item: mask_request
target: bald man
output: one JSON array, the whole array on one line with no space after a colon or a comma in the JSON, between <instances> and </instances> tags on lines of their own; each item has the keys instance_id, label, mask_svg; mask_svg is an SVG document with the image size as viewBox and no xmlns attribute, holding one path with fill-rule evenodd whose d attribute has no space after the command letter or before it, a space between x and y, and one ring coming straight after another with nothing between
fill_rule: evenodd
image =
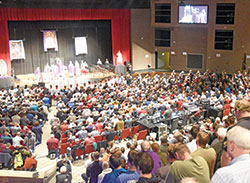
<instances>
[{"instance_id":1,"label":"bald man","mask_svg":"<svg viewBox=\"0 0 250 183\"><path fill-rule=\"evenodd\" d=\"M151 152L151 146L149 142L150 141L146 141L146 140L142 142L141 147L142 151L147 153L147 154L151 156L154 161L154 167L152 171L152 174L154 174L158 169L159 168L161 167L161 162L160 158L156 152Z\"/></svg>"}]
</instances>

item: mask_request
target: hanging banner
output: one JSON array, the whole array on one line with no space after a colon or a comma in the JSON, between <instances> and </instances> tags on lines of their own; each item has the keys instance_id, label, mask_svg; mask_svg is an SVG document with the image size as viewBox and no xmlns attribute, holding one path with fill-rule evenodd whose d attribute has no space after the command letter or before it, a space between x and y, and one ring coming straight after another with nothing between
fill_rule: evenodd
<instances>
[{"instance_id":1,"label":"hanging banner","mask_svg":"<svg viewBox=\"0 0 250 183\"><path fill-rule=\"evenodd\" d=\"M0 72L0 77L8 75L7 74L7 66L6 62L2 59L0 59L0 69L1 67Z\"/></svg>"},{"instance_id":2,"label":"hanging banner","mask_svg":"<svg viewBox=\"0 0 250 183\"><path fill-rule=\"evenodd\" d=\"M75 37L75 53L76 55L83 54L87 54L87 44L86 37Z\"/></svg>"},{"instance_id":3,"label":"hanging banner","mask_svg":"<svg viewBox=\"0 0 250 183\"><path fill-rule=\"evenodd\" d=\"M25 59L25 54L24 50L23 41L21 40L10 40L9 43L10 52L10 56L11 60L18 59Z\"/></svg>"},{"instance_id":4,"label":"hanging banner","mask_svg":"<svg viewBox=\"0 0 250 183\"><path fill-rule=\"evenodd\" d=\"M44 49L45 53L48 49L55 49L55 51L58 51L58 46L57 42L56 31L54 30L45 30L47 31L43 31L43 37Z\"/></svg>"}]
</instances>

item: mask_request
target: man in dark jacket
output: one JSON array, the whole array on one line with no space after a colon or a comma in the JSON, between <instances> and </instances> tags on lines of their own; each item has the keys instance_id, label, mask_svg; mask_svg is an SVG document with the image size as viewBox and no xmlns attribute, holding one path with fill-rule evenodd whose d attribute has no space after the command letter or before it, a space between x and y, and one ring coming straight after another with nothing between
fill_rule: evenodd
<instances>
[{"instance_id":1,"label":"man in dark jacket","mask_svg":"<svg viewBox=\"0 0 250 183\"><path fill-rule=\"evenodd\" d=\"M37 144L35 145L41 144L43 131L42 132L42 127L40 125L38 121L37 120L34 124L34 126L32 128L32 132L34 132L36 136Z\"/></svg>"},{"instance_id":2,"label":"man in dark jacket","mask_svg":"<svg viewBox=\"0 0 250 183\"><path fill-rule=\"evenodd\" d=\"M97 183L98 181L98 176L102 171L102 164L99 160L99 152L95 152L94 155L94 162L87 167L87 169L86 174L89 179L90 177L90 183Z\"/></svg>"}]
</instances>

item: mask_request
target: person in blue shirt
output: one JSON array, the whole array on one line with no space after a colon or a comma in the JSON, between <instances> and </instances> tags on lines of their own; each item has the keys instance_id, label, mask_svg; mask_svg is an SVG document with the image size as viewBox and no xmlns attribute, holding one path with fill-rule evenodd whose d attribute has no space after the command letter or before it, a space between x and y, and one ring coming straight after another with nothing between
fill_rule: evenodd
<instances>
[{"instance_id":1,"label":"person in blue shirt","mask_svg":"<svg viewBox=\"0 0 250 183\"><path fill-rule=\"evenodd\" d=\"M49 113L51 111L49 109L50 105L50 101L49 97L45 95L42 99L42 100L44 104L48 109Z\"/></svg>"},{"instance_id":2,"label":"person in blue shirt","mask_svg":"<svg viewBox=\"0 0 250 183\"><path fill-rule=\"evenodd\" d=\"M127 172L125 173L123 173L117 177L116 182L117 183L127 183L127 182L131 183L135 183L139 180L140 176L136 170L136 167L134 162L136 157L138 156L139 152L135 150L131 150L128 154L128 164L129 168Z\"/></svg>"},{"instance_id":3,"label":"person in blue shirt","mask_svg":"<svg viewBox=\"0 0 250 183\"><path fill-rule=\"evenodd\" d=\"M50 101L49 97L45 96L44 96L42 100L45 106L49 106L50 102Z\"/></svg>"},{"instance_id":4,"label":"person in blue shirt","mask_svg":"<svg viewBox=\"0 0 250 183\"><path fill-rule=\"evenodd\" d=\"M110 160L109 160L111 168L113 169L111 173L106 174L102 182L103 183L115 183L118 176L122 174L123 173L127 172L128 171L123 168L122 169L121 162L121 156L117 154L113 154L110 158Z\"/></svg>"}]
</instances>

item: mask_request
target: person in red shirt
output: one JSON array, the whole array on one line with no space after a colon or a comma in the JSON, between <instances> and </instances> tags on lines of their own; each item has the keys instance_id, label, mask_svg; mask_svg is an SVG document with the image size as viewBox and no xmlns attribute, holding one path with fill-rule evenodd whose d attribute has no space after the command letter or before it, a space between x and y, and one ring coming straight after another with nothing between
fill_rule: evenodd
<instances>
[{"instance_id":1,"label":"person in red shirt","mask_svg":"<svg viewBox=\"0 0 250 183\"><path fill-rule=\"evenodd\" d=\"M176 103L178 111L182 111L183 109L183 102L180 98Z\"/></svg>"},{"instance_id":2,"label":"person in red shirt","mask_svg":"<svg viewBox=\"0 0 250 183\"><path fill-rule=\"evenodd\" d=\"M56 155L56 159L58 156L58 152L59 140L53 136L55 135L53 133L50 138L51 139L48 139L47 143L48 151L48 155L53 154L51 153L55 153Z\"/></svg>"},{"instance_id":3,"label":"person in red shirt","mask_svg":"<svg viewBox=\"0 0 250 183\"><path fill-rule=\"evenodd\" d=\"M103 119L99 118L96 125L95 124L96 130L99 130L97 131L101 132L103 128L103 123L102 125L101 120Z\"/></svg>"},{"instance_id":4,"label":"person in red shirt","mask_svg":"<svg viewBox=\"0 0 250 183\"><path fill-rule=\"evenodd\" d=\"M191 123L198 122L201 116L202 111L203 113L203 109L201 106L197 112L196 112L190 117Z\"/></svg>"},{"instance_id":5,"label":"person in red shirt","mask_svg":"<svg viewBox=\"0 0 250 183\"><path fill-rule=\"evenodd\" d=\"M85 146L89 144L93 144L91 143L95 142L95 138L90 135L92 134L88 133L88 137L84 140L83 145Z\"/></svg>"},{"instance_id":6,"label":"person in red shirt","mask_svg":"<svg viewBox=\"0 0 250 183\"><path fill-rule=\"evenodd\" d=\"M64 121L62 125L61 126L61 131L63 132L69 129L68 125L69 126L67 123L67 121Z\"/></svg>"}]
</instances>

